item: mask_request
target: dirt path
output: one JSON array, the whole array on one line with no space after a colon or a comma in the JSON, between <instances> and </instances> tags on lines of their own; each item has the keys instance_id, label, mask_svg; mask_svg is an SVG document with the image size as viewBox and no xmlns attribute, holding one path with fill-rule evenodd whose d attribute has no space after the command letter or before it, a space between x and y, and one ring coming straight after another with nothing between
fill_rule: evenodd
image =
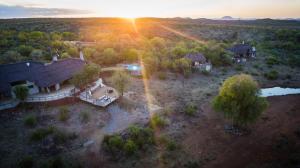
<instances>
[{"instance_id":1,"label":"dirt path","mask_svg":"<svg viewBox=\"0 0 300 168\"><path fill-rule=\"evenodd\" d=\"M101 68L101 71L105 72L106 71L113 71L124 70L124 68L123 67L113 66L114 67L109 67Z\"/></svg>"}]
</instances>

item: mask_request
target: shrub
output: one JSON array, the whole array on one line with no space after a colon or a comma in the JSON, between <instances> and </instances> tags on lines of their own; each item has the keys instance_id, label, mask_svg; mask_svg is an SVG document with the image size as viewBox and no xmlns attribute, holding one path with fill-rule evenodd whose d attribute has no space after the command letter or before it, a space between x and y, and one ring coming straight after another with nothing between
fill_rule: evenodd
<instances>
[{"instance_id":1,"label":"shrub","mask_svg":"<svg viewBox=\"0 0 300 168\"><path fill-rule=\"evenodd\" d=\"M269 72L264 74L265 77L270 80L276 80L278 77L278 72L275 70L273 70Z\"/></svg>"},{"instance_id":2,"label":"shrub","mask_svg":"<svg viewBox=\"0 0 300 168\"><path fill-rule=\"evenodd\" d=\"M169 140L167 136L166 135L162 135L158 137L156 142L160 144L167 144L167 143Z\"/></svg>"},{"instance_id":3,"label":"shrub","mask_svg":"<svg viewBox=\"0 0 300 168\"><path fill-rule=\"evenodd\" d=\"M201 167L201 164L197 161L188 161L188 162L184 164L184 168L197 168Z\"/></svg>"},{"instance_id":4,"label":"shrub","mask_svg":"<svg viewBox=\"0 0 300 168\"><path fill-rule=\"evenodd\" d=\"M25 157L21 160L19 161L18 166L21 168L32 168L34 164L33 159L31 156L27 156Z\"/></svg>"},{"instance_id":5,"label":"shrub","mask_svg":"<svg viewBox=\"0 0 300 168\"><path fill-rule=\"evenodd\" d=\"M32 127L36 126L37 122L37 117L34 115L29 115L25 117L24 121L24 125L31 127Z\"/></svg>"},{"instance_id":6,"label":"shrub","mask_svg":"<svg viewBox=\"0 0 300 168\"><path fill-rule=\"evenodd\" d=\"M235 70L238 71L243 71L243 66L241 65L237 65L236 67L235 65Z\"/></svg>"},{"instance_id":7,"label":"shrub","mask_svg":"<svg viewBox=\"0 0 300 168\"><path fill-rule=\"evenodd\" d=\"M177 147L177 145L175 141L171 140L169 140L166 145L167 150L172 151L174 151Z\"/></svg>"},{"instance_id":8,"label":"shrub","mask_svg":"<svg viewBox=\"0 0 300 168\"><path fill-rule=\"evenodd\" d=\"M109 150L112 150L119 149L123 148L123 141L121 137L122 136L116 135L112 135L114 136L108 136L104 137L104 142L107 146Z\"/></svg>"},{"instance_id":9,"label":"shrub","mask_svg":"<svg viewBox=\"0 0 300 168\"><path fill-rule=\"evenodd\" d=\"M164 135L162 135L158 137L157 140L158 143L165 146L167 150L172 151L174 151L177 147L177 145L175 141L170 139L170 138Z\"/></svg>"},{"instance_id":10,"label":"shrub","mask_svg":"<svg viewBox=\"0 0 300 168\"><path fill-rule=\"evenodd\" d=\"M170 116L172 114L173 110L171 107L165 107L163 110L162 114L165 116Z\"/></svg>"},{"instance_id":11,"label":"shrub","mask_svg":"<svg viewBox=\"0 0 300 168\"><path fill-rule=\"evenodd\" d=\"M61 168L65 167L65 164L62 158L58 156L50 159L49 159L47 163L42 167L51 168Z\"/></svg>"},{"instance_id":12,"label":"shrub","mask_svg":"<svg viewBox=\"0 0 300 168\"><path fill-rule=\"evenodd\" d=\"M194 104L190 104L186 106L185 109L185 114L186 114L190 116L196 115L195 114L197 111L197 106L193 105Z\"/></svg>"},{"instance_id":13,"label":"shrub","mask_svg":"<svg viewBox=\"0 0 300 168\"><path fill-rule=\"evenodd\" d=\"M75 139L78 136L74 133L69 133L62 130L55 129L53 135L53 139L56 145L57 144L63 144L67 142L69 140Z\"/></svg>"},{"instance_id":14,"label":"shrub","mask_svg":"<svg viewBox=\"0 0 300 168\"><path fill-rule=\"evenodd\" d=\"M154 114L151 118L151 125L153 128L160 127L164 127L167 123L165 119L163 118L158 114Z\"/></svg>"},{"instance_id":15,"label":"shrub","mask_svg":"<svg viewBox=\"0 0 300 168\"><path fill-rule=\"evenodd\" d=\"M23 101L27 98L29 91L28 87L24 85L16 85L18 86L14 86L13 91L17 99L21 100L22 101Z\"/></svg>"},{"instance_id":16,"label":"shrub","mask_svg":"<svg viewBox=\"0 0 300 168\"><path fill-rule=\"evenodd\" d=\"M135 153L139 150L141 149L145 150L148 145L150 145L154 144L154 134L152 129L148 127L146 128L140 127L135 125L131 125L128 129L126 133L121 138L121 136L117 134L113 135L105 136L103 142L103 149L108 152L109 152L114 159L118 159L125 154L127 155L131 155Z\"/></svg>"},{"instance_id":17,"label":"shrub","mask_svg":"<svg viewBox=\"0 0 300 168\"><path fill-rule=\"evenodd\" d=\"M258 76L260 75L256 72L254 71L252 71L249 73L253 76Z\"/></svg>"},{"instance_id":18,"label":"shrub","mask_svg":"<svg viewBox=\"0 0 300 168\"><path fill-rule=\"evenodd\" d=\"M274 56L270 56L266 58L266 64L270 65L270 66L274 65L279 64L279 62L278 58L277 58Z\"/></svg>"},{"instance_id":19,"label":"shrub","mask_svg":"<svg viewBox=\"0 0 300 168\"><path fill-rule=\"evenodd\" d=\"M260 69L260 66L258 64L254 64L253 67L257 69Z\"/></svg>"},{"instance_id":20,"label":"shrub","mask_svg":"<svg viewBox=\"0 0 300 168\"><path fill-rule=\"evenodd\" d=\"M210 71L204 70L202 70L201 73L206 76L209 76L210 75Z\"/></svg>"},{"instance_id":21,"label":"shrub","mask_svg":"<svg viewBox=\"0 0 300 168\"><path fill-rule=\"evenodd\" d=\"M87 123L89 121L90 117L88 112L81 112L80 115L80 119L82 123Z\"/></svg>"},{"instance_id":22,"label":"shrub","mask_svg":"<svg viewBox=\"0 0 300 168\"><path fill-rule=\"evenodd\" d=\"M30 140L33 141L39 141L43 139L54 132L54 127L50 127L46 128L40 128L34 131L31 135Z\"/></svg>"},{"instance_id":23,"label":"shrub","mask_svg":"<svg viewBox=\"0 0 300 168\"><path fill-rule=\"evenodd\" d=\"M138 147L134 142L135 141L133 141L129 139L130 140L127 140L124 146L124 151L127 152L125 153L130 155L133 154L137 151Z\"/></svg>"},{"instance_id":24,"label":"shrub","mask_svg":"<svg viewBox=\"0 0 300 168\"><path fill-rule=\"evenodd\" d=\"M69 118L69 109L66 107L61 107L59 113L59 120L62 121L67 121Z\"/></svg>"},{"instance_id":25,"label":"shrub","mask_svg":"<svg viewBox=\"0 0 300 168\"><path fill-rule=\"evenodd\" d=\"M286 79L292 79L292 76L290 74L286 74Z\"/></svg>"},{"instance_id":26,"label":"shrub","mask_svg":"<svg viewBox=\"0 0 300 168\"><path fill-rule=\"evenodd\" d=\"M134 126L130 126L128 130L129 134L129 138L135 142L138 146L139 148L143 148L146 144L153 144L154 142L153 130L150 128L143 128L138 126L132 125Z\"/></svg>"},{"instance_id":27,"label":"shrub","mask_svg":"<svg viewBox=\"0 0 300 168\"><path fill-rule=\"evenodd\" d=\"M167 76L165 72L159 72L157 73L158 79L162 80L166 80Z\"/></svg>"}]
</instances>

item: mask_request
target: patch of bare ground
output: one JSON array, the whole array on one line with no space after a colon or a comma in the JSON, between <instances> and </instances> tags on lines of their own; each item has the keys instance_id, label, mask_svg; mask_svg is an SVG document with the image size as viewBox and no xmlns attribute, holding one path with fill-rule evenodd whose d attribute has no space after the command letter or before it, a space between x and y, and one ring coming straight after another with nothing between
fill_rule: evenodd
<instances>
[{"instance_id":1,"label":"patch of bare ground","mask_svg":"<svg viewBox=\"0 0 300 168\"><path fill-rule=\"evenodd\" d=\"M0 147L1 145L0 154L0 167L17 167L17 164L23 157L30 156L34 157L36 164L53 156L64 154L69 157L81 150L83 146L87 141L92 139L96 141L96 137L101 136L101 130L110 117L108 113L105 113L103 109L97 108L84 103L79 102L74 104L55 107L48 107L41 105L34 105L29 108L21 107L23 108L18 108L12 111L4 111L0 113ZM59 131L56 138L59 140L70 134L74 135L75 137L65 143L55 145L51 135L40 140L32 140L33 133L39 129L47 129L51 127L55 127L55 129ZM30 115L35 116L36 118L36 126L30 127L25 125L25 118ZM60 108L65 107L68 111L67 119L64 121L60 121ZM84 122L82 113L86 113ZM63 139L64 142L67 139Z\"/></svg>"},{"instance_id":2,"label":"patch of bare ground","mask_svg":"<svg viewBox=\"0 0 300 168\"><path fill-rule=\"evenodd\" d=\"M203 165L203 167L228 167L232 168L249 167L295 167L300 165L299 160L294 157L299 157L300 149L300 138L297 134L300 126L300 103L299 105L300 95L293 95L289 96L272 97L268 98L269 103L269 107L258 122L250 126L251 132L249 135L236 136L224 132L224 124L226 124L221 115L214 112L211 108L209 104L204 105L203 110L205 117L200 118L196 124L187 126L182 144L185 151L191 155L196 160L200 160L209 156L209 159Z\"/></svg>"}]
</instances>

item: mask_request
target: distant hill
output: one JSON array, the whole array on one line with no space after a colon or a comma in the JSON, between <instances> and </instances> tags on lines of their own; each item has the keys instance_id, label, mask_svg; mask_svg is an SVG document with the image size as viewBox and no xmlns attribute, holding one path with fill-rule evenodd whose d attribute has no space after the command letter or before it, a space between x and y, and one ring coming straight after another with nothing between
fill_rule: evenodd
<instances>
[{"instance_id":1,"label":"distant hill","mask_svg":"<svg viewBox=\"0 0 300 168\"><path fill-rule=\"evenodd\" d=\"M230 16L224 16L220 19L225 20L234 20L234 18Z\"/></svg>"}]
</instances>

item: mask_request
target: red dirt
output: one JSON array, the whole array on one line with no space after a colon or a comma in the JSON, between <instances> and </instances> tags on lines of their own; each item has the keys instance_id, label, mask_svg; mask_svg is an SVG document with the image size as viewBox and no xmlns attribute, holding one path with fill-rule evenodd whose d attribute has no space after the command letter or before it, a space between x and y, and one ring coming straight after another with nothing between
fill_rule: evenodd
<instances>
[{"instance_id":1,"label":"red dirt","mask_svg":"<svg viewBox=\"0 0 300 168\"><path fill-rule=\"evenodd\" d=\"M198 124L193 126L188 126L185 138L183 142L184 149L196 159L209 157L211 160L206 163L204 167L224 167L237 168L249 166L255 167L272 161L287 159L285 158L289 153L279 153L274 152L274 145L277 140L282 134L295 140L296 144L299 145L299 137L296 137L295 130L300 128L300 95L291 95L287 96L272 97L268 98L269 103L269 107L259 120L255 124L250 127L252 134L240 136L227 134L224 130L224 125L226 122L220 114L214 112L211 108L209 104L204 105L202 108L205 117L199 119Z\"/></svg>"}]
</instances>

